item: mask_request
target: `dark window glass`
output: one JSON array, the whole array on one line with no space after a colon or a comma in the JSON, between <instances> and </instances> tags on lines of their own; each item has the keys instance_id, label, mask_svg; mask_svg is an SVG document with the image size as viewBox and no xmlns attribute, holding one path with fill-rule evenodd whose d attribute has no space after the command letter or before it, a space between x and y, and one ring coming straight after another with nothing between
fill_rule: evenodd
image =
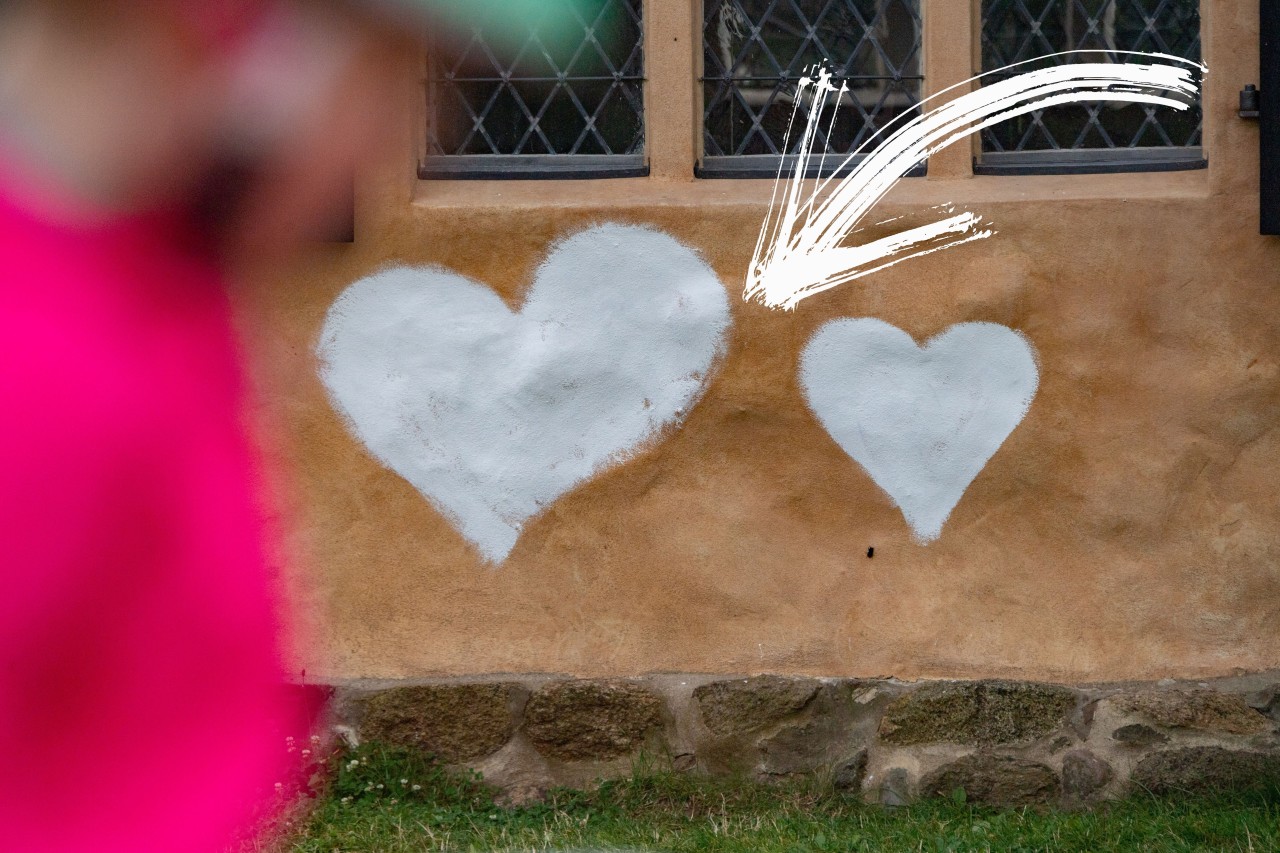
<instances>
[{"instance_id":1,"label":"dark window glass","mask_svg":"<svg viewBox=\"0 0 1280 853\"><path fill-rule=\"evenodd\" d=\"M847 81L850 91L838 106L833 96L821 121L821 136L815 149L839 154L848 153L874 138L877 130L896 117L917 111L921 92L921 24L918 0L704 0L704 23L705 163L727 157L774 157L794 154L800 142L798 128L794 129L788 146L785 140L793 110L797 79L819 64L827 66L837 83Z\"/></svg>"},{"instance_id":2,"label":"dark window glass","mask_svg":"<svg viewBox=\"0 0 1280 853\"><path fill-rule=\"evenodd\" d=\"M982 30L983 71L988 71L1048 54L1068 50L1083 50L1089 53L1050 60L1054 62L1136 61L1114 51L1160 52L1198 61L1201 48L1198 0L984 0ZM1118 160L1126 153L1154 161L1157 156L1199 158L1202 119L1200 105L1184 112L1165 107L1108 102L1051 107L995 125L982 132L983 152L999 155L1005 152L1062 152L1061 156L1038 154L1041 163L1083 161L1090 149L1097 161ZM1018 67L1012 74L1043 67L1045 63L1032 63ZM984 157L984 162L998 162L1000 157ZM1008 75L991 76L987 83ZM1148 149L1185 149L1153 152Z\"/></svg>"},{"instance_id":3,"label":"dark window glass","mask_svg":"<svg viewBox=\"0 0 1280 853\"><path fill-rule=\"evenodd\" d=\"M553 155L577 155L598 163L601 156L629 155L638 160L643 155L643 50L640 0L600 0L596 4L568 3L580 25L576 38L549 43L533 26L521 45L499 50L487 39L483 25L463 36L435 46L430 55L427 84L427 159L423 170L448 169L452 158L492 157L497 170L506 162L526 163ZM546 0L548 5L566 0Z\"/></svg>"}]
</instances>

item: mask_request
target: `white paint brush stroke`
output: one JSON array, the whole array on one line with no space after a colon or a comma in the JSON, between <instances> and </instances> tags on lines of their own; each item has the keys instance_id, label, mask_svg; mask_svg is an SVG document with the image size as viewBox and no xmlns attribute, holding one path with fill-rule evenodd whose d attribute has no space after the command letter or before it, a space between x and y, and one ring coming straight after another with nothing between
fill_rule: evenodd
<instances>
[{"instance_id":1,"label":"white paint brush stroke","mask_svg":"<svg viewBox=\"0 0 1280 853\"><path fill-rule=\"evenodd\" d=\"M1203 65L1166 54L1110 51L1163 62L1142 63L1075 63L1034 70L978 88L909 120L888 136L845 177L817 180L806 195L804 173L813 159L819 119L828 95L845 96L845 83L836 89L827 70L799 81L795 102L797 112L807 100L810 105L793 177L784 181L779 172L770 209L760 233L742 296L775 308L793 309L802 299L914 257L993 235L976 214L965 212L861 245L846 245L866 214L906 172L940 149L996 123L1046 107L1088 101L1119 101L1187 109L1200 92L1196 74L1207 71ZM959 86L1027 64L1020 63L967 80ZM842 167L864 152L865 145L842 160ZM1068 51L1051 57L1097 51ZM957 85L932 97L945 96Z\"/></svg>"},{"instance_id":2,"label":"white paint brush stroke","mask_svg":"<svg viewBox=\"0 0 1280 853\"><path fill-rule=\"evenodd\" d=\"M540 268L520 313L513 313L491 289L440 267L389 269L352 284L330 307L317 350L322 381L349 427L379 461L403 477L438 508L489 562L502 562L512 550L525 523L565 493L658 436L664 428L680 423L701 395L722 353L730 319L728 296L715 274L696 253L660 231L609 223L572 236L554 247Z\"/></svg>"},{"instance_id":3,"label":"white paint brush stroke","mask_svg":"<svg viewBox=\"0 0 1280 853\"><path fill-rule=\"evenodd\" d=\"M800 377L807 403L831 436L893 500L922 544L937 539L949 515L972 482L1027 412L1038 388L1038 371L1033 349L1021 333L993 323L957 324L919 347L906 332L877 319L838 319L821 327L802 354Z\"/></svg>"}]
</instances>

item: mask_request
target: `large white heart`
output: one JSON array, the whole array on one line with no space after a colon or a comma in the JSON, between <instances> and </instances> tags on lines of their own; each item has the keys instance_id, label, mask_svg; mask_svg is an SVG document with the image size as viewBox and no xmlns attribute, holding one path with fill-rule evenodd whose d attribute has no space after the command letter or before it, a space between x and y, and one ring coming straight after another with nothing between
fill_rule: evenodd
<instances>
[{"instance_id":1,"label":"large white heart","mask_svg":"<svg viewBox=\"0 0 1280 853\"><path fill-rule=\"evenodd\" d=\"M920 542L933 541L969 485L1025 415L1039 385L1034 349L1020 333L993 323L959 323L920 347L903 331L878 319L838 319L820 328L804 351L800 376L808 404L832 437L898 505Z\"/></svg>"},{"instance_id":2,"label":"large white heart","mask_svg":"<svg viewBox=\"0 0 1280 853\"><path fill-rule=\"evenodd\" d=\"M662 429L682 421L703 390L723 350L730 319L728 299L716 275L696 253L660 231L608 223L572 236L555 246L544 261L519 313L513 313L491 289L440 267L387 269L353 284L330 307L318 345L320 375L338 412L373 455L429 499L488 561L502 562L516 544L523 525L563 494L657 437Z\"/></svg>"}]
</instances>

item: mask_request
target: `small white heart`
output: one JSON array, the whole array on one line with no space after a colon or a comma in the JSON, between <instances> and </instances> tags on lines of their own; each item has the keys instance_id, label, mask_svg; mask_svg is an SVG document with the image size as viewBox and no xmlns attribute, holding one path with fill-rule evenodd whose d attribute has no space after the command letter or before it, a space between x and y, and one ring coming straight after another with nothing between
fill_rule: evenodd
<instances>
[{"instance_id":1,"label":"small white heart","mask_svg":"<svg viewBox=\"0 0 1280 853\"><path fill-rule=\"evenodd\" d=\"M875 318L839 319L822 326L803 352L800 376L808 404L831 436L894 501L921 542L934 541L966 489L1025 415L1038 389L1038 371L1033 348L1019 332L993 323L965 323L954 326L919 347L906 332Z\"/></svg>"},{"instance_id":2,"label":"small white heart","mask_svg":"<svg viewBox=\"0 0 1280 853\"><path fill-rule=\"evenodd\" d=\"M609 223L580 233L556 245L542 264L520 312L514 314L491 289L440 267L389 269L352 284L330 307L317 349L322 381L351 430L383 464L400 475L436 506L488 561L500 562L511 552L525 523L565 493L658 436L665 427L678 423L701 395L721 354L730 319L727 295L715 274L695 252L659 231Z\"/></svg>"}]
</instances>

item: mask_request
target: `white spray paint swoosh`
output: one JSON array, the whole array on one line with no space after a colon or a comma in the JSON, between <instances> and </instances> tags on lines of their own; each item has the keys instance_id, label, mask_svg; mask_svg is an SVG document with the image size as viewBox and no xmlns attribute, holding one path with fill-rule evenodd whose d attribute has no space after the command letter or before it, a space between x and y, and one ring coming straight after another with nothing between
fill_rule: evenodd
<instances>
[{"instance_id":1,"label":"white spray paint swoosh","mask_svg":"<svg viewBox=\"0 0 1280 853\"><path fill-rule=\"evenodd\" d=\"M731 321L728 296L714 272L697 253L657 230L608 223L567 238L553 248L539 270L521 311L513 313L492 289L440 267L387 269L353 284L331 305L317 349L321 380L350 429L376 457L430 500L490 563L502 562L512 550L525 523L561 496L681 422L701 396L722 353Z\"/></svg>"},{"instance_id":2,"label":"white spray paint swoosh","mask_svg":"<svg viewBox=\"0 0 1280 853\"><path fill-rule=\"evenodd\" d=\"M965 323L954 326L920 346L905 332L876 318L839 319L823 325L803 351L800 376L807 402L831 436L895 502L921 543L934 540L965 491L1025 415L1038 389L1039 376L1033 349L1025 337L1012 329L993 323Z\"/></svg>"},{"instance_id":3,"label":"white spray paint swoosh","mask_svg":"<svg viewBox=\"0 0 1280 853\"><path fill-rule=\"evenodd\" d=\"M846 244L867 213L906 172L940 149L996 123L1046 107L1088 101L1118 101L1187 109L1200 92L1196 74L1207 71L1201 64L1166 54L1108 51L1115 54L1167 61L1144 63L1074 63L1030 71L982 87L904 122L845 177L817 180L806 195L803 174L816 157L821 164L826 154L813 154L822 107L829 95L845 96L847 86L834 87L828 71L800 79L795 99L797 112L806 100L811 101L794 177L784 180L779 172L769 213L761 230L742 297L776 308L793 309L802 299L908 259L992 235L975 213L965 212L861 245ZM981 78L1004 73L1027 63L1018 63L974 78L935 95L930 101ZM842 166L866 151L863 147L843 159ZM1098 51L1068 51L1052 57Z\"/></svg>"}]
</instances>

